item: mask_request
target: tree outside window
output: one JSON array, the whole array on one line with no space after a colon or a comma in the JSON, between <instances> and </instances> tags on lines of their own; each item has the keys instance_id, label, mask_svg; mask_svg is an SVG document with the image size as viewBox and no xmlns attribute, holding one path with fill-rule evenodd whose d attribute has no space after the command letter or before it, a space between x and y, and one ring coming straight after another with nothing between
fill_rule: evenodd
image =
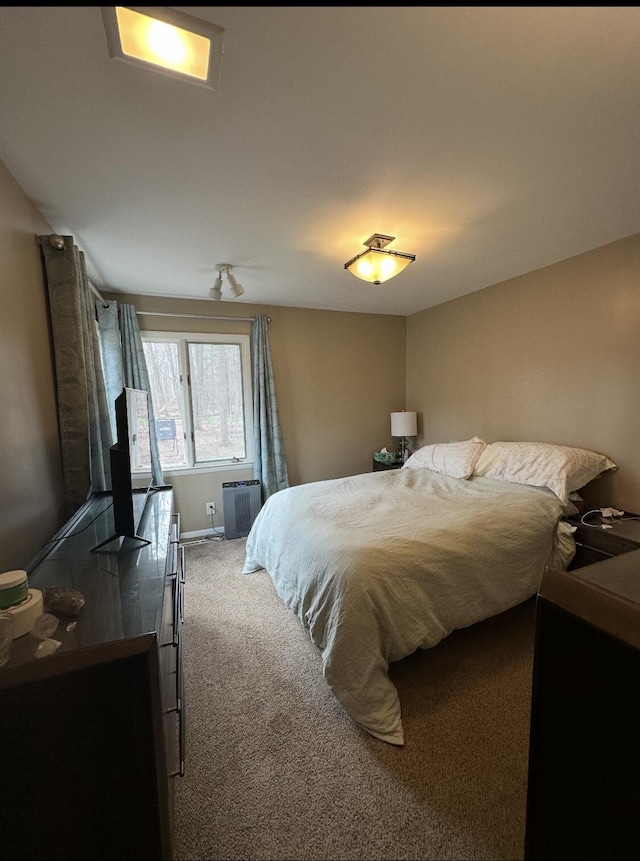
<instances>
[{"instance_id":1,"label":"tree outside window","mask_svg":"<svg viewBox=\"0 0 640 861\"><path fill-rule=\"evenodd\" d=\"M203 465L214 465L226 462L246 462L250 457L251 402L248 336L210 336L142 333L156 421L156 429L162 467L166 469Z\"/></svg>"}]
</instances>

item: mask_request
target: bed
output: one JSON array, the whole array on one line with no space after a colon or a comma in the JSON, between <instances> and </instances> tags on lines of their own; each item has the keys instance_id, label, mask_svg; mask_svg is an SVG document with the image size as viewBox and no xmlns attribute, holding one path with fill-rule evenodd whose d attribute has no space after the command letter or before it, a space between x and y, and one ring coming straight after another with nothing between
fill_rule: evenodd
<instances>
[{"instance_id":1,"label":"bed","mask_svg":"<svg viewBox=\"0 0 640 861\"><path fill-rule=\"evenodd\" d=\"M306 484L282 490L267 498L247 537L244 574L266 569L284 603L295 613L321 653L324 678L353 720L374 737L395 745L405 744L398 694L388 675L389 664L421 649L433 647L454 630L468 626L509 609L535 595L546 565L565 568L576 551L570 528L561 518L577 511L569 499L569 483L553 490L520 481L528 475L520 469L518 477L496 477L483 441L476 438L462 442L423 447L401 468Z\"/></svg>"}]
</instances>

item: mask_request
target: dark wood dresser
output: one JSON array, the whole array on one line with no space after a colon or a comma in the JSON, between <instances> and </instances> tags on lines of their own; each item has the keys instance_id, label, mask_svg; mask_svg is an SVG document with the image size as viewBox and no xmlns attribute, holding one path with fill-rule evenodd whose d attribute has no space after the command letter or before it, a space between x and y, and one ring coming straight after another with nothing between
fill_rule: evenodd
<instances>
[{"instance_id":1,"label":"dark wood dresser","mask_svg":"<svg viewBox=\"0 0 640 861\"><path fill-rule=\"evenodd\" d=\"M0 669L0 737L2 744L0 791L0 857L27 859L168 859L173 857L173 778L183 773L185 726L181 631L183 620L185 570L183 549L179 544L179 517L173 510L173 491L168 487L150 493L139 530L149 545L127 538L120 549L90 552L114 532L110 495L98 495L86 503L42 553L29 576L29 587L41 590L56 585L80 591L87 602L77 616L54 614L61 620L51 637L62 644L52 656L35 658L37 642L29 633L14 641L9 662Z\"/></svg>"},{"instance_id":2,"label":"dark wood dresser","mask_svg":"<svg viewBox=\"0 0 640 861\"><path fill-rule=\"evenodd\" d=\"M527 861L559 859L640 859L640 551L637 547L569 572L548 570L543 577L536 605L536 626L532 697L525 855ZM587 540L600 533L592 529Z\"/></svg>"}]
</instances>

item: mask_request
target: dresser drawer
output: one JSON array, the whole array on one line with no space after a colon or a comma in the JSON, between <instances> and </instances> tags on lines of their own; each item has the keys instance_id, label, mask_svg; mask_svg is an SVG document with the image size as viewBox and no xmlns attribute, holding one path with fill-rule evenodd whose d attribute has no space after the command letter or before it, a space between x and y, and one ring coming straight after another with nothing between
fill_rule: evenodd
<instances>
[{"instance_id":1,"label":"dresser drawer","mask_svg":"<svg viewBox=\"0 0 640 861\"><path fill-rule=\"evenodd\" d=\"M574 557L567 570L573 570L612 558L612 554L591 546L586 545L576 541L576 552Z\"/></svg>"},{"instance_id":2,"label":"dresser drawer","mask_svg":"<svg viewBox=\"0 0 640 861\"><path fill-rule=\"evenodd\" d=\"M13 663L0 668L0 738L10 738L18 728L29 744L3 745L0 809L4 813L1 858L130 859L173 859L173 780L168 779L167 708L176 705L178 654L175 631L181 629L180 585L180 552L172 530L173 491L162 487L148 497L139 532L146 543L101 554L95 552L96 542L112 532L106 513L111 507L109 495L95 495L75 514L29 572L29 586L45 591L51 584L81 589L87 601L72 626L60 625L56 635L61 644L54 655L35 661L32 646L25 653L15 650ZM184 757L174 740L171 750L173 768ZM171 716L179 744L181 719Z\"/></svg>"}]
</instances>

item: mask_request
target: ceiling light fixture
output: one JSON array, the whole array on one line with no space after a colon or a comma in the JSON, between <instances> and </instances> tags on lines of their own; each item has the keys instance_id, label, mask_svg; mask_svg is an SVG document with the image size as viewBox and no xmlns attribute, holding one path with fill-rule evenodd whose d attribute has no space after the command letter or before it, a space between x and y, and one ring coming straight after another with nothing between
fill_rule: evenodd
<instances>
[{"instance_id":1,"label":"ceiling light fixture","mask_svg":"<svg viewBox=\"0 0 640 861\"><path fill-rule=\"evenodd\" d=\"M215 301L220 301L222 297L221 287L222 289L222 276L219 274L214 283L214 287L210 290L210 295Z\"/></svg>"},{"instance_id":2,"label":"ceiling light fixture","mask_svg":"<svg viewBox=\"0 0 640 861\"><path fill-rule=\"evenodd\" d=\"M236 279L232 273L233 268L231 264L224 263L222 264L216 264L216 269L219 273L214 283L214 287L210 291L210 297L216 301L220 301L222 297L222 279L225 274L235 297L238 297L244 294L244 288Z\"/></svg>"},{"instance_id":3,"label":"ceiling light fixture","mask_svg":"<svg viewBox=\"0 0 640 861\"><path fill-rule=\"evenodd\" d=\"M241 296L245 291L241 284L237 282L231 271L231 267L228 267L227 278L231 286L232 291L235 297Z\"/></svg>"},{"instance_id":4,"label":"ceiling light fixture","mask_svg":"<svg viewBox=\"0 0 640 861\"><path fill-rule=\"evenodd\" d=\"M101 7L110 57L139 65L212 89L216 89L220 68L224 36L223 28L169 7L119 7Z\"/></svg>"},{"instance_id":5,"label":"ceiling light fixture","mask_svg":"<svg viewBox=\"0 0 640 861\"><path fill-rule=\"evenodd\" d=\"M360 253L344 264L344 268L360 279L376 284L383 283L398 274L410 263L416 259L415 255L391 250L385 250L386 245L393 241L396 237L379 234L374 234L362 244L368 247L366 251Z\"/></svg>"}]
</instances>

